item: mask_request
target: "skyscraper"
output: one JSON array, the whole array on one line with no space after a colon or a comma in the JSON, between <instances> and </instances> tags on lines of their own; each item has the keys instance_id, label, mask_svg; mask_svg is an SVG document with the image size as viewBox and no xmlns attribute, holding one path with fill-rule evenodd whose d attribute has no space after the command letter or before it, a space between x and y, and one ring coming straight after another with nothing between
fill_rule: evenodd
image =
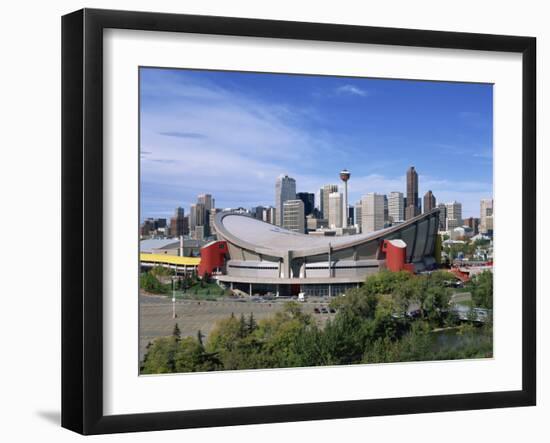
<instances>
[{"instance_id":1,"label":"skyscraper","mask_svg":"<svg viewBox=\"0 0 550 443\"><path fill-rule=\"evenodd\" d=\"M213 199L211 194L199 194L198 197L197 202L203 204L206 210L208 211L211 209L215 206L214 199Z\"/></svg>"},{"instance_id":2,"label":"skyscraper","mask_svg":"<svg viewBox=\"0 0 550 443\"><path fill-rule=\"evenodd\" d=\"M480 224L479 229L480 233L484 234L488 234L492 233L493 229L493 199L482 199L480 202Z\"/></svg>"},{"instance_id":3,"label":"skyscraper","mask_svg":"<svg viewBox=\"0 0 550 443\"><path fill-rule=\"evenodd\" d=\"M188 235L189 233L189 215L183 217L183 235Z\"/></svg>"},{"instance_id":4,"label":"skyscraper","mask_svg":"<svg viewBox=\"0 0 550 443\"><path fill-rule=\"evenodd\" d=\"M271 207L265 208L264 209L262 219L263 221L271 224L275 224L275 214L276 210L275 208L270 206Z\"/></svg>"},{"instance_id":5,"label":"skyscraper","mask_svg":"<svg viewBox=\"0 0 550 443\"><path fill-rule=\"evenodd\" d=\"M215 205L215 202L211 194L204 193L198 195L197 200L197 204L196 208L199 213L197 213L195 221L196 223L195 227L198 226L203 226L202 235L205 236L209 236L211 232L210 225L210 214Z\"/></svg>"},{"instance_id":6,"label":"skyscraper","mask_svg":"<svg viewBox=\"0 0 550 443\"><path fill-rule=\"evenodd\" d=\"M348 225L348 187L347 182L349 181L351 174L346 168L339 173L340 178L344 183L343 206L342 214L343 216L342 223L342 227L346 228Z\"/></svg>"},{"instance_id":7,"label":"skyscraper","mask_svg":"<svg viewBox=\"0 0 550 443\"><path fill-rule=\"evenodd\" d=\"M170 220L170 235L173 237L177 237L181 236L185 234L184 225L184 208L178 207L175 211L174 216Z\"/></svg>"},{"instance_id":8,"label":"skyscraper","mask_svg":"<svg viewBox=\"0 0 550 443\"><path fill-rule=\"evenodd\" d=\"M436 199L431 190L430 190L425 193L423 200L423 212L425 213L429 212L434 209L435 209L436 205Z\"/></svg>"},{"instance_id":9,"label":"skyscraper","mask_svg":"<svg viewBox=\"0 0 550 443\"><path fill-rule=\"evenodd\" d=\"M195 232L197 226L205 226L204 235L208 235L209 213L206 209L204 203L197 203L195 204L191 204L190 209L190 221L189 219L190 229L191 233Z\"/></svg>"},{"instance_id":10,"label":"skyscraper","mask_svg":"<svg viewBox=\"0 0 550 443\"><path fill-rule=\"evenodd\" d=\"M462 226L462 203L454 201L446 204L447 218L446 230L449 231L457 227Z\"/></svg>"},{"instance_id":11,"label":"skyscraper","mask_svg":"<svg viewBox=\"0 0 550 443\"><path fill-rule=\"evenodd\" d=\"M192 235L193 239L198 240L204 240L204 239L206 236L205 230L205 226L203 225L197 225L192 233Z\"/></svg>"},{"instance_id":12,"label":"skyscraper","mask_svg":"<svg viewBox=\"0 0 550 443\"><path fill-rule=\"evenodd\" d=\"M189 221L189 225L190 231L194 231L196 224L196 204L191 204L190 207Z\"/></svg>"},{"instance_id":13,"label":"skyscraper","mask_svg":"<svg viewBox=\"0 0 550 443\"><path fill-rule=\"evenodd\" d=\"M469 226L472 230L474 235L478 235L479 231L480 218L470 217L463 220L464 227L465 226Z\"/></svg>"},{"instance_id":14,"label":"skyscraper","mask_svg":"<svg viewBox=\"0 0 550 443\"><path fill-rule=\"evenodd\" d=\"M140 236L145 237L152 236L170 236L171 232L167 228L167 220L164 218L146 218L140 227ZM177 224L177 210L175 215L172 219L175 227Z\"/></svg>"},{"instance_id":15,"label":"skyscraper","mask_svg":"<svg viewBox=\"0 0 550 443\"><path fill-rule=\"evenodd\" d=\"M328 218L329 227L334 228L341 228L342 226L343 215L342 194L337 192L329 193L329 202L328 206L329 210L329 220Z\"/></svg>"},{"instance_id":16,"label":"skyscraper","mask_svg":"<svg viewBox=\"0 0 550 443\"><path fill-rule=\"evenodd\" d=\"M258 206L251 208L251 213L254 218L261 220L263 220L263 213L265 208L264 207L260 205L261 206Z\"/></svg>"},{"instance_id":17,"label":"skyscraper","mask_svg":"<svg viewBox=\"0 0 550 443\"><path fill-rule=\"evenodd\" d=\"M284 215L283 210L283 202L290 200L296 200L296 181L292 178L287 175L282 175L277 178L275 188L276 223L274 223L278 226L283 226Z\"/></svg>"},{"instance_id":18,"label":"skyscraper","mask_svg":"<svg viewBox=\"0 0 550 443\"><path fill-rule=\"evenodd\" d=\"M436 206L438 207L440 211L439 216L439 231L444 231L446 230L447 212L446 204L444 203L440 203Z\"/></svg>"},{"instance_id":19,"label":"skyscraper","mask_svg":"<svg viewBox=\"0 0 550 443\"><path fill-rule=\"evenodd\" d=\"M304 208L305 216L312 214L313 211L315 207L315 194L311 193L304 192L300 192L296 194L296 198L302 200L304 204Z\"/></svg>"},{"instance_id":20,"label":"skyscraper","mask_svg":"<svg viewBox=\"0 0 550 443\"><path fill-rule=\"evenodd\" d=\"M338 192L338 186L333 184L325 185L320 189L320 206L321 218L329 220L329 196L331 193Z\"/></svg>"},{"instance_id":21,"label":"skyscraper","mask_svg":"<svg viewBox=\"0 0 550 443\"><path fill-rule=\"evenodd\" d=\"M298 199L283 201L283 228L296 232L305 233L305 227L304 204L302 200Z\"/></svg>"},{"instance_id":22,"label":"skyscraper","mask_svg":"<svg viewBox=\"0 0 550 443\"><path fill-rule=\"evenodd\" d=\"M370 193L362 197L362 232L365 233L376 231L384 228L384 194Z\"/></svg>"},{"instance_id":23,"label":"skyscraper","mask_svg":"<svg viewBox=\"0 0 550 443\"><path fill-rule=\"evenodd\" d=\"M405 214L404 197L402 192L390 192L388 199L388 214L392 221L392 223L403 222L405 219Z\"/></svg>"},{"instance_id":24,"label":"skyscraper","mask_svg":"<svg viewBox=\"0 0 550 443\"><path fill-rule=\"evenodd\" d=\"M407 220L412 218L420 214L420 206L418 196L418 175L413 165L407 171L406 175L407 191L407 205L405 211L405 217Z\"/></svg>"},{"instance_id":25,"label":"skyscraper","mask_svg":"<svg viewBox=\"0 0 550 443\"><path fill-rule=\"evenodd\" d=\"M389 206L388 199L387 195L384 194L383 196L384 200L384 227L390 226L389 225Z\"/></svg>"},{"instance_id":26,"label":"skyscraper","mask_svg":"<svg viewBox=\"0 0 550 443\"><path fill-rule=\"evenodd\" d=\"M360 200L355 203L355 224L357 228L357 233L361 232L362 224L362 201Z\"/></svg>"},{"instance_id":27,"label":"skyscraper","mask_svg":"<svg viewBox=\"0 0 550 443\"><path fill-rule=\"evenodd\" d=\"M149 236L154 229L154 222L152 218L146 218L140 227L140 236L143 237Z\"/></svg>"},{"instance_id":28,"label":"skyscraper","mask_svg":"<svg viewBox=\"0 0 550 443\"><path fill-rule=\"evenodd\" d=\"M317 218L313 216L313 214L306 217L306 229L308 232L311 231L315 231L320 228L327 228L328 226L326 220Z\"/></svg>"},{"instance_id":29,"label":"skyscraper","mask_svg":"<svg viewBox=\"0 0 550 443\"><path fill-rule=\"evenodd\" d=\"M196 206L197 213L196 214L196 226L208 226L209 220L209 211L208 211L203 203L197 203ZM204 235L207 235L206 231Z\"/></svg>"}]
</instances>

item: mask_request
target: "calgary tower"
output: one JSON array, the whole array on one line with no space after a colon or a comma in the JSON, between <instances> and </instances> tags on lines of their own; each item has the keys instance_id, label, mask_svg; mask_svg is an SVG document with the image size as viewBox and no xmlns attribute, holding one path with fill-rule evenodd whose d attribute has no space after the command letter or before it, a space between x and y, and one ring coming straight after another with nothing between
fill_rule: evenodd
<instances>
[{"instance_id":1,"label":"calgary tower","mask_svg":"<svg viewBox=\"0 0 550 443\"><path fill-rule=\"evenodd\" d=\"M340 178L344 183L344 192L343 205L342 224L343 228L348 228L348 218L349 214L348 205L348 187L347 183L351 175L350 173L346 168L339 173Z\"/></svg>"}]
</instances>

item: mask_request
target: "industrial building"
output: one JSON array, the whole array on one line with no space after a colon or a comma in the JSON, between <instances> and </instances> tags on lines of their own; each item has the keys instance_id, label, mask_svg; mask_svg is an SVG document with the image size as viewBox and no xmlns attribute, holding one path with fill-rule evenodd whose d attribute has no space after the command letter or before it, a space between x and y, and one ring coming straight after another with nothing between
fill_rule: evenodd
<instances>
[{"instance_id":1,"label":"industrial building","mask_svg":"<svg viewBox=\"0 0 550 443\"><path fill-rule=\"evenodd\" d=\"M140 267L142 271L148 270L155 267L160 266L167 268L173 271L173 274L178 276L187 275L200 271L201 258L197 257L191 257L161 254L140 253Z\"/></svg>"},{"instance_id":2,"label":"industrial building","mask_svg":"<svg viewBox=\"0 0 550 443\"><path fill-rule=\"evenodd\" d=\"M390 261L392 270L406 269L412 271L418 271L434 268L436 261L433 253L436 249L439 209L417 216L398 225L368 233L342 236L314 236L287 230L242 214L231 212L218 213L213 221L219 240L206 245L201 251L201 273L209 273L223 285L250 293L271 293L279 295L291 295L301 292L307 295L337 295L363 282L367 276L387 268Z\"/></svg>"},{"instance_id":3,"label":"industrial building","mask_svg":"<svg viewBox=\"0 0 550 443\"><path fill-rule=\"evenodd\" d=\"M208 242L201 240L187 239L181 238L146 239L140 241L140 253L145 254L166 255L177 256L196 257L201 254L201 248Z\"/></svg>"}]
</instances>

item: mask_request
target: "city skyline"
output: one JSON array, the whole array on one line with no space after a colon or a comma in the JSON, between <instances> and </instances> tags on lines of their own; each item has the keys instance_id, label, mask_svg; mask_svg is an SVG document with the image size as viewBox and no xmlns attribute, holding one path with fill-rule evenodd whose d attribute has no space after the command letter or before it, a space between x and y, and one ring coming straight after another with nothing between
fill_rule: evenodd
<instances>
[{"instance_id":1,"label":"city skyline","mask_svg":"<svg viewBox=\"0 0 550 443\"><path fill-rule=\"evenodd\" d=\"M296 179L296 191L315 193L325 184L339 184L338 171L348 167L354 176L349 185L349 202L357 201L369 193L406 192L405 169L414 164L419 174L419 196L431 189L438 202L461 201L464 217L479 215L479 201L492 198L492 90L490 85L480 85L388 80L153 69L141 69L141 220L151 217L169 218L178 205L188 209L201 193L213 194L218 208L234 207L275 206L273 183L277 176L285 173ZM223 131L238 134L232 137Z\"/></svg>"},{"instance_id":2,"label":"city skyline","mask_svg":"<svg viewBox=\"0 0 550 443\"><path fill-rule=\"evenodd\" d=\"M384 220L392 222L402 222L406 220L405 212L406 192L393 191L388 194L370 192L364 195L354 204L345 204L341 186L347 185L347 180L340 184L325 185L315 193L305 192L297 192L295 179L285 174L275 178L275 203L250 207L240 206L219 208L215 206L215 198L210 194L201 193L197 195L195 203L190 203L189 214L185 216L192 231L194 226L213 224L210 219L199 222L195 221L197 207L201 206L205 210L214 214L220 211L234 211L250 213L254 217L281 227L286 227L282 214L285 202L301 202L304 217L311 214L316 219L323 220L328 223L329 228L344 228L344 208L349 209L348 217L352 218L352 212L354 221L353 225L361 227L361 208L366 197L374 195L384 198ZM481 220L490 219L490 226L486 229L492 229L492 199L480 199L480 212L474 216L463 216L463 203L456 200L445 202L438 201L432 191L428 190L424 196L416 199L418 206L419 215L437 208L443 211L441 217L443 221L447 220L449 212L452 219L459 223L452 227L462 226L462 220L473 219ZM170 226L174 223L175 217L164 217L146 217L140 222L140 226L145 221L170 221ZM184 207L179 206L174 209L183 218ZM412 165L406 172L407 181L411 171L416 172ZM450 209L457 205L459 208L458 217L455 216L456 210ZM274 216L265 215L265 210L274 212ZM418 174L414 179L417 187L419 181ZM339 173L345 172L349 180L350 172L346 170ZM338 203L332 202L333 198L338 198ZM447 230L447 226L443 225L441 230ZM333 214L337 207L338 215ZM490 207L490 212L483 208ZM319 212L314 215L314 209ZM355 214L359 210L359 215Z\"/></svg>"}]
</instances>

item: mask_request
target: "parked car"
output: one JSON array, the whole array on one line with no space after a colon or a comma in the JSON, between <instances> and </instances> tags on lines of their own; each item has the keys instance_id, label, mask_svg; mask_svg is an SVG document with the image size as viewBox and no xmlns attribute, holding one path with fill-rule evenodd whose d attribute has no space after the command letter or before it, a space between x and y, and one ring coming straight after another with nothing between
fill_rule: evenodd
<instances>
[{"instance_id":1,"label":"parked car","mask_svg":"<svg viewBox=\"0 0 550 443\"><path fill-rule=\"evenodd\" d=\"M319 314L320 314L321 310L320 312L320 309L317 307L314 308L314 313Z\"/></svg>"}]
</instances>

